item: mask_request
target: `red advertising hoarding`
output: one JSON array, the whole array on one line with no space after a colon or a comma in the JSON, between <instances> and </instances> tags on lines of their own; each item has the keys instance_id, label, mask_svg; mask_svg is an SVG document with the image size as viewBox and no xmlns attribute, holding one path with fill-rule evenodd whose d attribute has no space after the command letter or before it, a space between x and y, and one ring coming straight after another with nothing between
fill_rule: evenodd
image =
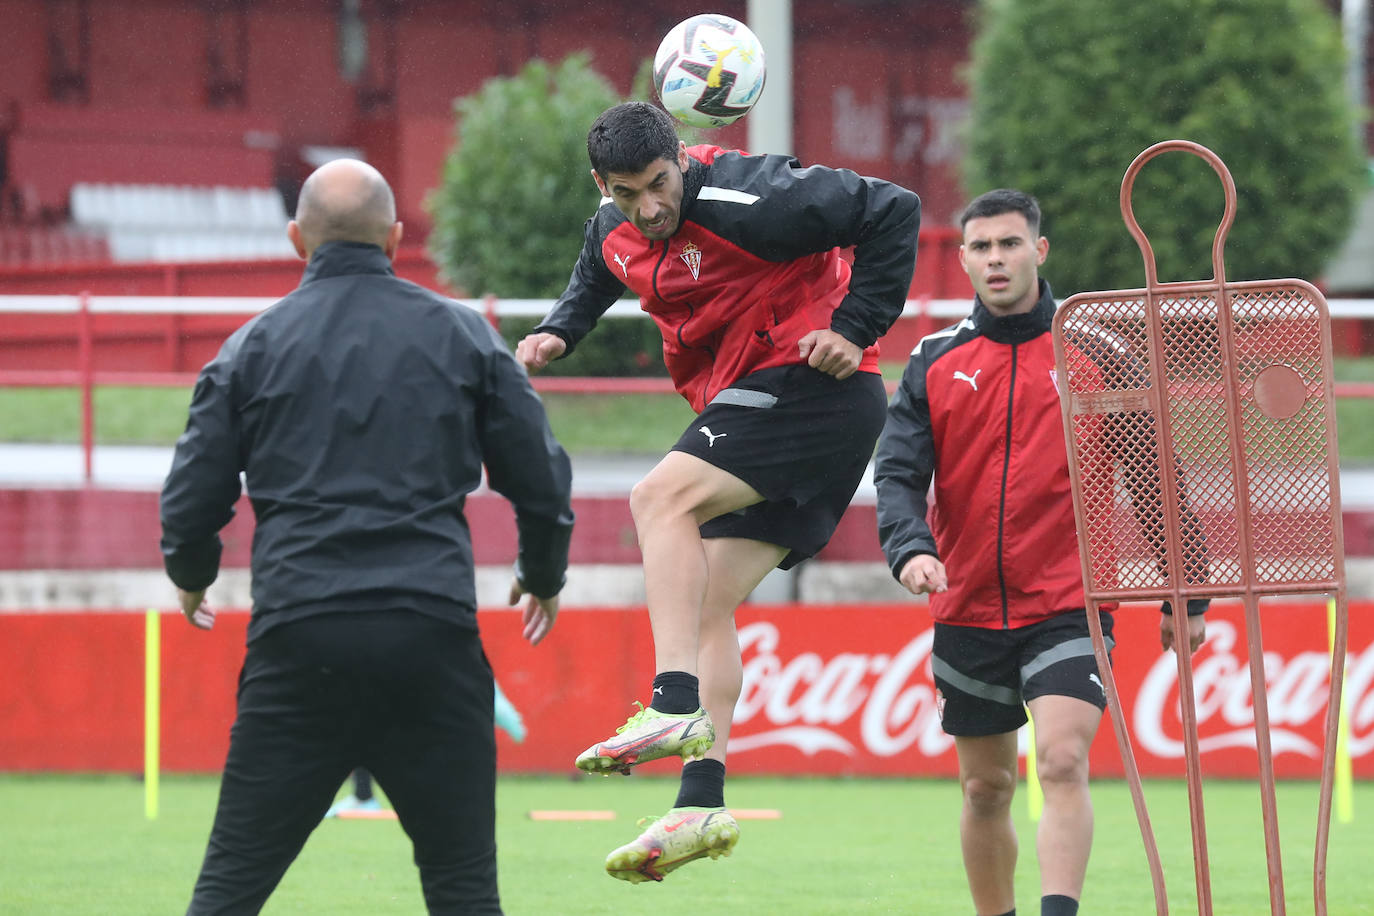
<instances>
[{"instance_id":1,"label":"red advertising hoarding","mask_svg":"<svg viewBox=\"0 0 1374 916\"><path fill-rule=\"evenodd\" d=\"M955 776L953 741L941 731L930 667L931 626L923 604L745 606L737 615L744 662L744 687L731 737L731 773L903 776ZM0 770L138 771L143 761L144 618L142 614L85 612L0 615ZM489 657L504 689L524 716L530 737L519 746L498 732L502 771L572 773L572 760L587 744L612 732L644 697L652 672L652 643L646 612L636 608L569 608L560 615L554 634L536 649L521 642L518 612L493 609L479 613ZM213 632L198 632L173 613L162 614L162 762L168 771L218 771L226 750L247 614L222 612ZM1319 776L1328 683L1327 608L1322 602L1265 602L1263 606L1265 660L1275 772L1281 779ZM1242 607L1220 601L1209 615L1208 640L1193 660L1204 775L1248 778L1256 772L1250 683ZM1159 650L1157 611L1139 604L1117 613L1114 668L1141 772L1147 776L1181 776L1183 769L1176 661ZM1354 775L1374 777L1374 603L1352 605L1345 695ZM1123 773L1111 729L1105 721L1092 751L1092 770L1099 777ZM651 763L645 770L671 772L672 762Z\"/></svg>"}]
</instances>

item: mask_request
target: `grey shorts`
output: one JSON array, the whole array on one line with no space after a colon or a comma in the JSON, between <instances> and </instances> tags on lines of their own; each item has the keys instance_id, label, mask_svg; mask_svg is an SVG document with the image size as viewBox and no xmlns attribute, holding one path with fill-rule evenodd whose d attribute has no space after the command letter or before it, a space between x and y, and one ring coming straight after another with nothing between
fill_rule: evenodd
<instances>
[{"instance_id":1,"label":"grey shorts","mask_svg":"<svg viewBox=\"0 0 1374 916\"><path fill-rule=\"evenodd\" d=\"M712 519L701 526L702 537L739 537L776 544L790 551L779 565L783 570L818 552L829 540L863 477L886 417L886 392L880 375L859 371L841 381L803 364L762 370L745 377L716 396L680 437L673 450L691 454L743 480L764 497L764 502Z\"/></svg>"},{"instance_id":2,"label":"grey shorts","mask_svg":"<svg viewBox=\"0 0 1374 916\"><path fill-rule=\"evenodd\" d=\"M1027 721L1024 704L1037 697L1047 695L1076 697L1105 710L1106 694L1098 670L1085 613L1080 609L1017 629L982 628L935 623L932 651L932 665L943 731L955 736L986 736L1014 731ZM1108 652L1114 647L1111 613L1102 612L1100 618Z\"/></svg>"}]
</instances>

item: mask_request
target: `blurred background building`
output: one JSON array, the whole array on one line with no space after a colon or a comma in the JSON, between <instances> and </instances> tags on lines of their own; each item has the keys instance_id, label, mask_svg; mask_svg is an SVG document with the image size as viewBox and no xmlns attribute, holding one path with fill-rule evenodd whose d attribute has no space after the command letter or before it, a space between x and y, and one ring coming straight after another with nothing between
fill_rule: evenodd
<instances>
[{"instance_id":1,"label":"blurred background building","mask_svg":"<svg viewBox=\"0 0 1374 916\"><path fill-rule=\"evenodd\" d=\"M338 155L361 155L392 180L412 242L420 242L429 221L423 205L453 138L452 102L494 76L512 74L532 56L555 60L590 47L594 65L624 93L667 29L685 15L683 7L608 0L592 9L571 0L515 0L495 6L469 0L0 0L0 232L0 263L15 265L97 260L195 260L290 255L279 236L301 181L314 166ZM966 54L973 3L950 0L842 2L798 0L791 4L793 152L805 159L847 166L921 189L928 221L947 221L959 204L957 127L965 108L957 72ZM746 145L744 125L712 132L722 145ZM747 20L745 2L715 3L713 10ZM760 4L775 12L788 4Z\"/></svg>"},{"instance_id":2,"label":"blurred background building","mask_svg":"<svg viewBox=\"0 0 1374 916\"><path fill-rule=\"evenodd\" d=\"M515 0L495 6L475 0L0 0L0 266L290 257L280 229L306 173L331 157L356 154L378 166L393 183L412 246L421 246L430 221L423 204L454 136L453 102L494 76L513 74L532 56L553 60L590 48L594 66L625 93L663 34L689 11L680 6L606 0L591 9L576 0ZM920 191L928 227L946 225L960 205L960 126L968 107L959 71L967 59L978 3L968 0L720 0L711 9L753 23L771 51L768 121L755 117L767 134L747 136L744 122L711 134L721 145L758 146L890 178ZM1374 290L1374 203L1370 198L1347 248L1332 264L1337 294ZM1352 95L1366 100L1370 81L1367 0L1326 0L1348 36Z\"/></svg>"}]
</instances>

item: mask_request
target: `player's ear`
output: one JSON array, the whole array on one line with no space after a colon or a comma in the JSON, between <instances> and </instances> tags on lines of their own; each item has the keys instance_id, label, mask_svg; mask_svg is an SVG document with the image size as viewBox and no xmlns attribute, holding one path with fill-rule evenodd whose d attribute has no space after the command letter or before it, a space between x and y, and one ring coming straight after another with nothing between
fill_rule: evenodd
<instances>
[{"instance_id":1,"label":"player's ear","mask_svg":"<svg viewBox=\"0 0 1374 916\"><path fill-rule=\"evenodd\" d=\"M287 232L288 238L298 255L303 259L309 260L309 254L306 248L301 229L299 225L295 220L288 221Z\"/></svg>"},{"instance_id":2,"label":"player's ear","mask_svg":"<svg viewBox=\"0 0 1374 916\"><path fill-rule=\"evenodd\" d=\"M607 187L604 181L597 171L593 167L591 174L602 196L608 198L611 196Z\"/></svg>"},{"instance_id":3,"label":"player's ear","mask_svg":"<svg viewBox=\"0 0 1374 916\"><path fill-rule=\"evenodd\" d=\"M1047 257L1049 249L1049 242L1046 237L1040 236L1035 243L1035 249L1037 253L1036 265L1040 265L1044 263Z\"/></svg>"},{"instance_id":4,"label":"player's ear","mask_svg":"<svg viewBox=\"0 0 1374 916\"><path fill-rule=\"evenodd\" d=\"M690 159L685 142L680 140L679 142L678 159L679 168L683 171L687 171L690 163Z\"/></svg>"},{"instance_id":5,"label":"player's ear","mask_svg":"<svg viewBox=\"0 0 1374 916\"><path fill-rule=\"evenodd\" d=\"M399 221L395 221L392 225L387 234L383 249L388 259L394 260L399 248L400 243L403 236L403 224Z\"/></svg>"}]
</instances>

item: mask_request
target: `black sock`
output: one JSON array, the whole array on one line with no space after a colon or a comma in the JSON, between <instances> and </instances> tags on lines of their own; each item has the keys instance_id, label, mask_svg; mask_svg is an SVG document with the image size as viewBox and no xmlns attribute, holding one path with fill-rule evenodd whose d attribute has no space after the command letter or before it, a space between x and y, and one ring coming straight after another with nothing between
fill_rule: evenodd
<instances>
[{"instance_id":1,"label":"black sock","mask_svg":"<svg viewBox=\"0 0 1374 916\"><path fill-rule=\"evenodd\" d=\"M1003 914L998 914L998 916L1015 916L1015 908L1012 909Z\"/></svg>"},{"instance_id":2,"label":"black sock","mask_svg":"<svg viewBox=\"0 0 1374 916\"><path fill-rule=\"evenodd\" d=\"M659 712L671 714L683 714L695 712L700 706L698 691L698 677L678 670L658 673L653 679L651 707Z\"/></svg>"},{"instance_id":3,"label":"black sock","mask_svg":"<svg viewBox=\"0 0 1374 916\"><path fill-rule=\"evenodd\" d=\"M1077 916L1079 908L1079 901L1064 895L1046 895L1041 898L1041 916Z\"/></svg>"},{"instance_id":4,"label":"black sock","mask_svg":"<svg viewBox=\"0 0 1374 916\"><path fill-rule=\"evenodd\" d=\"M683 766L679 793L673 807L704 807L715 808L724 806L723 795L725 775L725 763L713 759L691 760Z\"/></svg>"},{"instance_id":5,"label":"black sock","mask_svg":"<svg viewBox=\"0 0 1374 916\"><path fill-rule=\"evenodd\" d=\"M373 797L372 780L370 773L365 769L356 769L354 775L354 796L361 801L365 801L369 800Z\"/></svg>"}]
</instances>

